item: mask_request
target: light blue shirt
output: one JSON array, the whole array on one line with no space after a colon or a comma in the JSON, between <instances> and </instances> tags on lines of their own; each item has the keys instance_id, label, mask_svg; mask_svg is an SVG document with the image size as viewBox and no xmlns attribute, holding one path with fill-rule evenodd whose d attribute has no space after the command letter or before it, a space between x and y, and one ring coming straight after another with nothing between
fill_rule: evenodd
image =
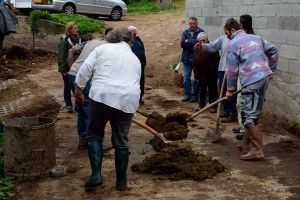
<instances>
[{"instance_id":1,"label":"light blue shirt","mask_svg":"<svg viewBox=\"0 0 300 200\"><path fill-rule=\"evenodd\" d=\"M220 50L221 50L221 57L218 68L218 71L226 71L226 54L228 42L230 41L227 37L227 35L222 35L222 36L215 40L215 41L208 43L202 45L202 50L205 52L215 53L216 52Z\"/></svg>"}]
</instances>

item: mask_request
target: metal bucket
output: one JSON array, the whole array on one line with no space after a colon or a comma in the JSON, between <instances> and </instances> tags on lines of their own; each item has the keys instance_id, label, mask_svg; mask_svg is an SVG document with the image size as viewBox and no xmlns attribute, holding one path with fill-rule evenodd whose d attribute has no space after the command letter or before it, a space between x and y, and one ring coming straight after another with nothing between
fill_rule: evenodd
<instances>
[{"instance_id":1,"label":"metal bucket","mask_svg":"<svg viewBox=\"0 0 300 200\"><path fill-rule=\"evenodd\" d=\"M3 122L4 134L3 132L4 146L4 172L6 176L12 176L19 180L30 180L38 178L42 178L50 175L51 169L55 166L56 162L55 139L55 120L51 118L39 117L26 117L22 118L18 118L6 120Z\"/></svg>"}]
</instances>

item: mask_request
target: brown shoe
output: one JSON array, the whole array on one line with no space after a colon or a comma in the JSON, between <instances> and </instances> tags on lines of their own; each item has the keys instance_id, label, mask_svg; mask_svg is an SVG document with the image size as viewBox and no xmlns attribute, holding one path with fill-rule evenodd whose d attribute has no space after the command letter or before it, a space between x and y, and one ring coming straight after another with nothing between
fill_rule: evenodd
<instances>
[{"instance_id":1,"label":"brown shoe","mask_svg":"<svg viewBox=\"0 0 300 200\"><path fill-rule=\"evenodd\" d=\"M247 154L243 155L240 156L240 160L248 161L253 160L260 160L264 158L264 154L262 153L254 153L250 150Z\"/></svg>"},{"instance_id":2,"label":"brown shoe","mask_svg":"<svg viewBox=\"0 0 300 200\"><path fill-rule=\"evenodd\" d=\"M226 118L222 118L221 121L220 119L221 123L227 123L236 122L237 121L237 117L228 116L230 117Z\"/></svg>"}]
</instances>

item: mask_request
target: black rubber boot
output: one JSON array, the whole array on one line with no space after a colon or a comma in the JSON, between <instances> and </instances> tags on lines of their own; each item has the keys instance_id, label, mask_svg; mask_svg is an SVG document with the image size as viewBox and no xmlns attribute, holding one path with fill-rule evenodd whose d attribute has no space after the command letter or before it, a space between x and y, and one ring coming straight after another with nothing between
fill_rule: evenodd
<instances>
[{"instance_id":1,"label":"black rubber boot","mask_svg":"<svg viewBox=\"0 0 300 200\"><path fill-rule=\"evenodd\" d=\"M90 162L92 173L92 174L88 181L86 181L84 186L87 188L91 188L102 184L101 170L102 166L102 143L99 141L92 141L88 142L88 151Z\"/></svg>"},{"instance_id":2,"label":"black rubber boot","mask_svg":"<svg viewBox=\"0 0 300 200\"><path fill-rule=\"evenodd\" d=\"M127 171L129 156L129 152L128 148L116 148L115 151L115 159L116 177L117 181L116 179L117 190L121 191L125 191L126 190L127 182L126 171Z\"/></svg>"}]
</instances>

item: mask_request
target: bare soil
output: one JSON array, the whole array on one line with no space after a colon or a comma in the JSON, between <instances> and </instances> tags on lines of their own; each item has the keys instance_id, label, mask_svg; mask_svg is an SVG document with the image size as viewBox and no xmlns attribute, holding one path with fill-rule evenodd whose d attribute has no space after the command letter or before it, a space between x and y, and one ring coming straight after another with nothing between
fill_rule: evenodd
<instances>
[{"instance_id":1,"label":"bare soil","mask_svg":"<svg viewBox=\"0 0 300 200\"><path fill-rule=\"evenodd\" d=\"M76 128L77 113L67 113L63 107L63 80L57 71L56 54L35 53L29 50L26 57L9 59L9 63L4 67L0 67L0 83L6 83L8 79L18 79L17 83L6 86L6 90L1 91L1 107L24 97L28 99L19 109L3 117L6 118L25 116L50 116L56 119L56 163L68 167L68 174L60 178L47 177L42 179L19 182L17 186L15 199L71 199L75 200L88 199L137 199L142 200L151 199L228 199L300 199L300 137L290 133L291 127L287 118L266 109L259 124L263 133L265 159L258 162L247 162L239 160L240 153L236 148L238 142L231 130L238 123L220 124L224 132L219 143L206 143L204 138L207 131L214 128L216 115L206 112L196 117L194 121L187 124L189 133L185 141L191 144L193 151L209 156L220 161L225 167L225 171L201 182L187 179L176 181L166 180L157 175L132 172L130 165L141 162L155 153L149 142L154 136L140 127L133 124L129 133L130 151L130 158L128 172L128 182L129 190L119 193L115 188L114 150L104 156L102 173L103 179L103 185L92 191L86 191L83 186L84 182L90 176L90 168L87 151L77 149L78 139ZM183 91L175 80L175 74L169 65L178 63L179 55L181 54L180 39L181 34L184 29L184 11L179 10L157 14L129 16L124 17L122 21L115 22L107 21L107 27L124 28L134 24L138 29L138 33L145 45L147 57L145 103L139 108L149 113L156 111L164 116L172 112L179 111L192 114L198 103L181 103L180 101L183 96ZM110 144L111 127L107 126L104 144ZM139 120L146 121L146 117L136 114ZM295 127L292 132L299 134L299 127Z\"/></svg>"}]
</instances>

